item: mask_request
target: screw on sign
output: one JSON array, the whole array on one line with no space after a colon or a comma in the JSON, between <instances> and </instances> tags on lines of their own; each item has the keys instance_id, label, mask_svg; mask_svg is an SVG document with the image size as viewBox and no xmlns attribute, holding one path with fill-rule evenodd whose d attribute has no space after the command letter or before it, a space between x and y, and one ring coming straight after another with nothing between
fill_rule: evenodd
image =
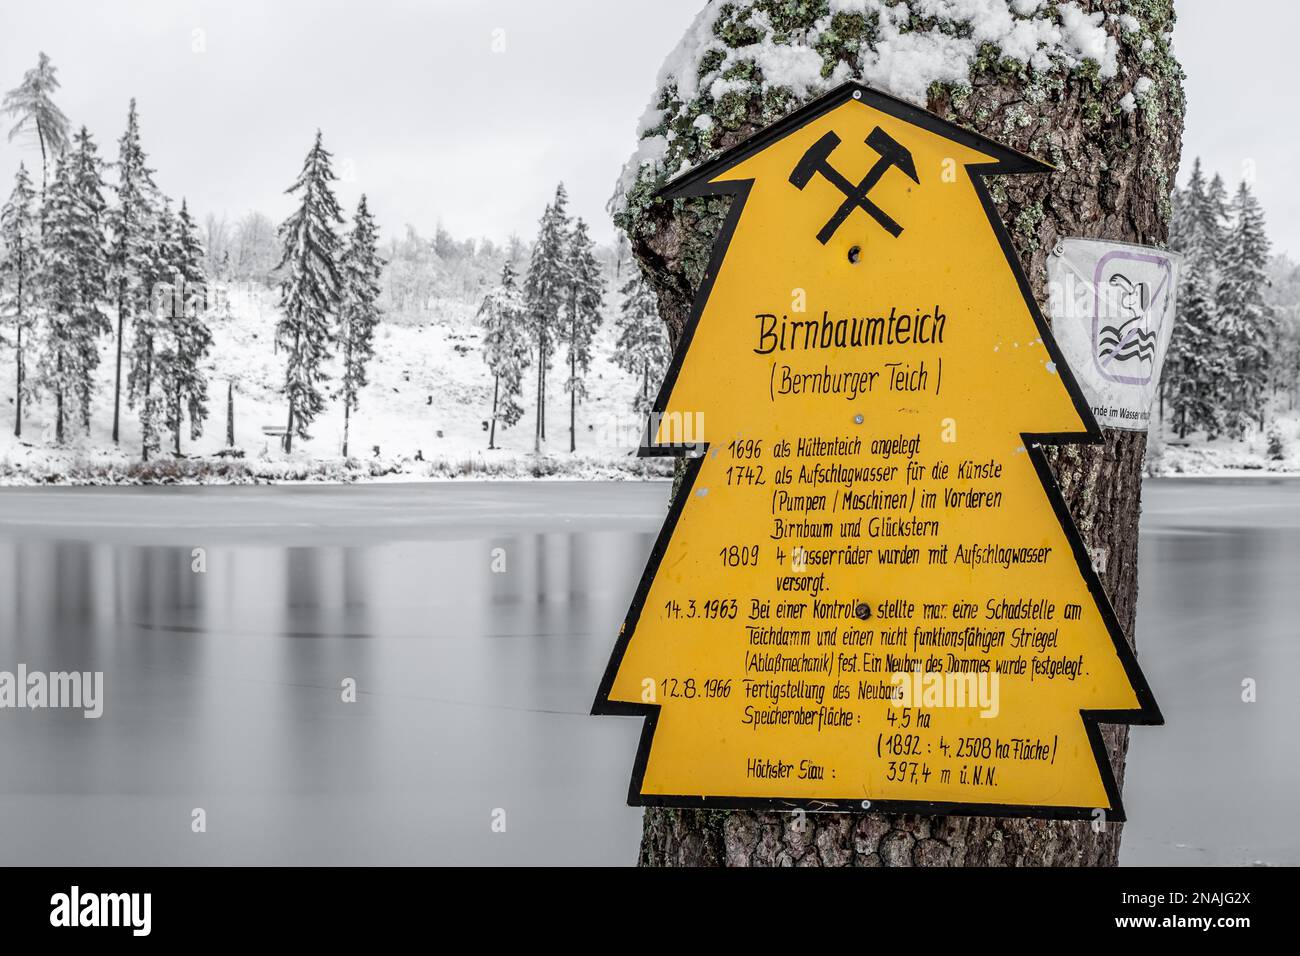
<instances>
[{"instance_id":1,"label":"screw on sign","mask_svg":"<svg viewBox=\"0 0 1300 956\"><path fill-rule=\"evenodd\" d=\"M662 198L731 195L730 210L655 408L658 422L698 414L710 453L691 459L617 640L592 711L647 718L632 775L629 802L644 805L841 809L1030 816L1122 820L1123 810L1097 724L1162 722L1161 716L1060 497L1040 445L1100 441L1100 432L1034 301L983 180L986 175L1041 173L1045 165L885 94L848 84L666 186ZM651 432L641 454L683 454L662 430ZM783 314L790 288L807 290L807 312ZM648 678L657 685L652 704L642 694ZM967 174L943 182L954 162Z\"/></svg>"}]
</instances>

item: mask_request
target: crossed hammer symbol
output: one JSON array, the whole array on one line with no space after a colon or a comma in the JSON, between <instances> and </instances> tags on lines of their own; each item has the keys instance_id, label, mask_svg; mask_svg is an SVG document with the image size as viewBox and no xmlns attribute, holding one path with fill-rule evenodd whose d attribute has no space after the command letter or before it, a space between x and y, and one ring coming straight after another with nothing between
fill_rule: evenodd
<instances>
[{"instance_id":1,"label":"crossed hammer symbol","mask_svg":"<svg viewBox=\"0 0 1300 956\"><path fill-rule=\"evenodd\" d=\"M838 188L846 197L837 210L818 233L817 238L822 245L826 244L854 209L862 209L896 239L903 228L869 198L868 194L891 166L896 166L919 186L919 181L911 153L877 125L864 141L879 154L879 158L858 184L854 185L829 163L829 157L842 141L834 131L827 132L807 150L790 175L789 182L802 191L815 174L820 174Z\"/></svg>"}]
</instances>

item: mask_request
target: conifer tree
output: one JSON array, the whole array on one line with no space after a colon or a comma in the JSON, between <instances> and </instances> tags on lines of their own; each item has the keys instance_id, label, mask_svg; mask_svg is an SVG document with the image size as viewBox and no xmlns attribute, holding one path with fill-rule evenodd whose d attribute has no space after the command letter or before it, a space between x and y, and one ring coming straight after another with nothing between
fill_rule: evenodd
<instances>
[{"instance_id":1,"label":"conifer tree","mask_svg":"<svg viewBox=\"0 0 1300 956\"><path fill-rule=\"evenodd\" d=\"M578 217L571 235L567 255L567 298L564 315L559 334L566 347L569 372L564 388L570 395L570 452L576 451L576 409L578 401L587 397L585 378L590 369L593 341L603 319L605 282L586 223Z\"/></svg>"},{"instance_id":2,"label":"conifer tree","mask_svg":"<svg viewBox=\"0 0 1300 956\"><path fill-rule=\"evenodd\" d=\"M618 335L613 356L616 363L623 369L639 378L639 387L633 401L633 409L640 414L648 414L652 408L659 383L671 357L671 349L665 325L659 317L654 293L639 270L634 264L632 275L620 290L623 300L616 324Z\"/></svg>"},{"instance_id":3,"label":"conifer tree","mask_svg":"<svg viewBox=\"0 0 1300 956\"><path fill-rule=\"evenodd\" d=\"M1203 206L1199 213L1204 232L1211 247L1221 250L1230 227L1231 209L1226 186L1221 174L1215 173L1206 189Z\"/></svg>"},{"instance_id":4,"label":"conifer tree","mask_svg":"<svg viewBox=\"0 0 1300 956\"><path fill-rule=\"evenodd\" d=\"M1241 438L1252 423L1263 428L1275 322L1273 311L1265 299L1270 245L1265 229L1263 209L1244 180L1238 188L1231 207L1231 226L1224 238L1218 301L1221 316L1222 340L1227 350L1233 371L1233 388L1225 397L1225 427L1230 434Z\"/></svg>"},{"instance_id":5,"label":"conifer tree","mask_svg":"<svg viewBox=\"0 0 1300 956\"><path fill-rule=\"evenodd\" d=\"M78 385L79 409L84 430L89 434L91 401L94 388L94 374L100 363L99 336L112 333L111 322L103 307L103 300L108 290L108 262L103 220L107 206L104 196L103 164L98 155L97 148L86 127L82 126L74 138L71 154L75 169L75 187L79 202L85 213L86 229L80 246L79 265L82 309L80 320L76 326L76 345L80 366L84 372Z\"/></svg>"},{"instance_id":6,"label":"conifer tree","mask_svg":"<svg viewBox=\"0 0 1300 956\"><path fill-rule=\"evenodd\" d=\"M1175 428L1180 439L1185 439L1191 430L1201 429L1211 436L1218 431L1220 418L1219 396L1222 365L1219 352L1221 347L1215 335L1217 306L1215 292L1213 251L1206 245L1198 243L1184 253L1184 274L1179 292L1178 315L1166 362L1166 394Z\"/></svg>"},{"instance_id":7,"label":"conifer tree","mask_svg":"<svg viewBox=\"0 0 1300 956\"><path fill-rule=\"evenodd\" d=\"M340 243L337 228L343 221L331 184L336 180L329 152L324 149L320 130L298 177L287 193L299 195L300 205L278 230L284 248L279 267L286 272L280 287L282 314L276 328L277 345L286 351L285 393L288 405L284 451L291 452L293 436L308 439L310 425L324 408L325 400L320 385L326 376L320 367L328 357L333 319L338 311L342 285L337 264Z\"/></svg>"},{"instance_id":8,"label":"conifer tree","mask_svg":"<svg viewBox=\"0 0 1300 956\"><path fill-rule=\"evenodd\" d=\"M56 441L63 443L68 404L74 404L84 427L89 431L93 377L99 361L97 337L111 331L111 325L100 304L107 287L107 259L101 222L105 206L99 160L88 131L83 127L74 139L73 147L63 155L47 197L44 221L46 231L48 326L42 373L43 386L54 394L56 409Z\"/></svg>"},{"instance_id":9,"label":"conifer tree","mask_svg":"<svg viewBox=\"0 0 1300 956\"><path fill-rule=\"evenodd\" d=\"M185 416L189 416L191 440L200 437L207 414L207 382L203 364L211 348L212 336L207 324L207 283L204 268L204 251L196 225L188 210L186 202L182 200L181 208L174 222L175 236L172 248L175 257L172 266L174 293L172 297L169 323L171 360L167 365L166 387L167 405L166 422L173 436L175 454L181 454L181 438Z\"/></svg>"},{"instance_id":10,"label":"conifer tree","mask_svg":"<svg viewBox=\"0 0 1300 956\"><path fill-rule=\"evenodd\" d=\"M524 372L531 360L531 345L527 328L528 313L512 262L508 259L503 266L500 283L485 296L477 315L483 326L483 348L485 361L494 377L494 396L489 431L489 449L494 449L497 424L507 428L517 423L525 411L519 402Z\"/></svg>"},{"instance_id":11,"label":"conifer tree","mask_svg":"<svg viewBox=\"0 0 1300 956\"><path fill-rule=\"evenodd\" d=\"M19 86L5 94L0 110L17 120L7 135L10 142L22 135L33 135L39 143L42 160L42 199L48 186L48 169L51 162L67 148L69 140L67 118L53 101L53 95L60 87L56 69L45 52L40 52L36 67L25 72L23 79Z\"/></svg>"},{"instance_id":12,"label":"conifer tree","mask_svg":"<svg viewBox=\"0 0 1300 956\"><path fill-rule=\"evenodd\" d=\"M545 437L546 373L549 368L568 287L567 262L568 233L567 194L562 182L557 188L554 199L543 214L524 286L525 301L528 309L530 333L537 358L537 390L536 401L537 415L534 450L539 453Z\"/></svg>"},{"instance_id":13,"label":"conifer tree","mask_svg":"<svg viewBox=\"0 0 1300 956\"><path fill-rule=\"evenodd\" d=\"M119 439L124 336L128 321L134 324L137 312L149 307L150 290L144 280L150 268L152 218L156 215L157 191L140 142L136 102L132 97L129 107L126 129L119 141L119 154L116 168L118 176L116 201L107 212L106 220L109 236L109 262L111 290L116 306L116 361L112 437L115 444Z\"/></svg>"},{"instance_id":14,"label":"conifer tree","mask_svg":"<svg viewBox=\"0 0 1300 956\"><path fill-rule=\"evenodd\" d=\"M1199 210L1204 208L1206 183L1200 158L1196 157L1193 162L1192 169L1186 188L1174 190L1172 198L1172 209L1170 222L1169 249L1184 254L1199 238L1200 217Z\"/></svg>"},{"instance_id":15,"label":"conifer tree","mask_svg":"<svg viewBox=\"0 0 1300 956\"><path fill-rule=\"evenodd\" d=\"M166 425L169 384L171 380L171 365L175 358L171 321L183 294L177 288L175 274L180 255L177 246L180 229L168 199L161 197L154 218L148 223L145 285L151 291L146 305L134 314L132 323L131 368L128 378L128 404L139 409L141 432L141 457L146 461L161 448L161 437Z\"/></svg>"},{"instance_id":16,"label":"conifer tree","mask_svg":"<svg viewBox=\"0 0 1300 956\"><path fill-rule=\"evenodd\" d=\"M360 198L340 263L342 298L340 307L339 339L342 355L342 392L344 407L344 427L342 453L347 458L351 410L357 409L359 392L367 383L366 368L374 353L373 334L381 314L377 301L381 291L380 280L384 264L378 253L377 227L363 194Z\"/></svg>"},{"instance_id":17,"label":"conifer tree","mask_svg":"<svg viewBox=\"0 0 1300 956\"><path fill-rule=\"evenodd\" d=\"M40 256L38 209L34 188L24 165L19 163L13 191L0 213L0 319L14 331L15 374L15 414L14 435L21 438L24 400L27 393L25 361L29 343L23 339L35 322L39 298Z\"/></svg>"},{"instance_id":18,"label":"conifer tree","mask_svg":"<svg viewBox=\"0 0 1300 956\"><path fill-rule=\"evenodd\" d=\"M1203 430L1211 437L1220 430L1220 412L1228 371L1218 316L1218 260L1223 232L1219 200L1210 193L1199 158L1195 160L1186 188L1176 191L1170 230L1170 248L1184 255L1177 316L1164 367L1162 394L1180 439L1185 439L1190 431Z\"/></svg>"}]
</instances>

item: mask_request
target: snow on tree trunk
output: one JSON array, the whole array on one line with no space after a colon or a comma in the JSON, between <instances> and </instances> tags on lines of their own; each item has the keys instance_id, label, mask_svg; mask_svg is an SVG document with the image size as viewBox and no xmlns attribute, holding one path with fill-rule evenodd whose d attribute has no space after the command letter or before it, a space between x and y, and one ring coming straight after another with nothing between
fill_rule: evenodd
<instances>
[{"instance_id":1,"label":"snow on tree trunk","mask_svg":"<svg viewBox=\"0 0 1300 956\"><path fill-rule=\"evenodd\" d=\"M910 15L906 6L863 0L861 12L830 12L826 2L792 5L776 0L710 2L661 71L656 98L642 121L640 142L611 206L658 298L659 313L675 343L684 327L729 199L656 200L653 193L686 163L695 166L821 93L851 78L884 89L1056 166L1055 174L991 180L992 192L1043 310L1047 311L1046 258L1061 238L1076 236L1158 245L1165 244L1183 123L1182 73L1168 45L1174 19L1172 0L1020 4L1027 16L989 8L962 22ZM878 814L808 814L801 826L790 814L647 808L639 862L646 865L1115 865L1122 827L1112 823L1095 832L1090 822ZM1126 634L1133 640L1137 589L1137 537L1145 433L1107 431L1105 446L1070 446L1048 451L1061 490ZM1128 740L1127 727L1103 727L1104 739L1121 786Z\"/></svg>"}]
</instances>

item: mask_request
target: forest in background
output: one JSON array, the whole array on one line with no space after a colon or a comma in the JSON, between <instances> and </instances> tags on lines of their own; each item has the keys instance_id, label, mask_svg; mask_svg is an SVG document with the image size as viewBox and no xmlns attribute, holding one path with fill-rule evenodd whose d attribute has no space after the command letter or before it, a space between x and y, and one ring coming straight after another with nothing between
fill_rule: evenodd
<instances>
[{"instance_id":1,"label":"forest in background","mask_svg":"<svg viewBox=\"0 0 1300 956\"><path fill-rule=\"evenodd\" d=\"M472 450L500 451L509 431L514 454L576 453L584 445L613 460L630 452L670 356L666 333L625 237L606 247L592 242L586 223L569 217L563 184L546 205L534 237L457 238L440 225L424 236L412 224L386 236L362 203L346 217L335 199L332 158L319 133L289 190L296 207L281 224L256 209L235 217L208 211L200 217L156 186L133 100L114 157L104 159L86 127L76 129L56 104L57 70L44 54L3 99L11 143L30 152L0 213L0 346L6 346L13 434L29 460L44 449L71 461L104 451L91 420L111 416L111 469L154 459L218 458L230 463L303 442L312 442L302 459L338 459L346 476L357 454L348 441L358 412L369 458L395 443L401 461L384 472L426 460L422 429L470 474ZM1178 471L1195 469L1179 448L1229 448L1242 468L1252 456L1287 463L1300 444L1300 266L1271 252L1262 209L1245 182L1231 197L1221 176L1206 177L1197 160L1185 186L1175 192L1170 245L1185 256L1177 318L1160 394L1162 430L1154 458ZM412 371L390 385L374 358L384 339L437 325L447 352L426 359L456 364L459 380L425 394L434 424L380 421L399 412L380 392L406 392ZM213 341L235 326L254 322L270 313L274 328L232 334L239 346ZM448 422L444 401L466 416L470 429ZM620 396L609 395L614 370L626 377ZM317 442L317 420L336 433ZM372 397L380 404L367 419L362 406ZM68 469L42 466L52 480Z\"/></svg>"},{"instance_id":2,"label":"forest in background","mask_svg":"<svg viewBox=\"0 0 1300 956\"><path fill-rule=\"evenodd\" d=\"M409 225L400 236L382 237L363 196L349 219L338 206L332 158L319 131L292 186L293 212L278 225L258 210L233 220L210 213L198 223L183 198L177 203L155 184L134 99L114 159L105 160L85 126L76 131L57 105L58 71L43 53L1 105L11 121L10 138L33 148L33 173L22 164L0 216L0 314L13 362L13 433L22 446L82 451L96 439L91 420L112 411L111 443L120 450L133 429L135 445L125 456L147 463L165 448L177 460L193 455L182 443L203 439L212 417L225 418L225 443L209 453L232 461L246 456L235 430L237 393L252 388L268 398L267 381L249 383L248 358L236 351L238 366L214 349L214 331L246 320L239 310L274 311L274 334L250 336L277 358L284 424L263 423L259 431L291 455L295 443L313 441L316 420L342 410L341 442L313 457L338 457L348 466L351 422L375 371L376 328L382 320L388 330L447 324L470 303L477 311L481 376L492 384L484 425L487 450L496 450L498 434L518 423L528 402L534 417L533 454L547 452L547 410L558 396L568 404L567 451L579 450L578 409L592 397L590 384L598 347L637 384L627 408L643 411L668 359L666 335L631 265L626 242L600 249L582 220L569 218L563 184L545 209L534 241L457 240L440 227L427 239ZM225 409L213 409L214 386L225 381ZM23 432L28 418L39 420L38 437ZM535 384L525 396L524 373L531 369ZM104 364L111 363L110 384L100 386ZM610 309L611 284L622 305Z\"/></svg>"}]
</instances>

